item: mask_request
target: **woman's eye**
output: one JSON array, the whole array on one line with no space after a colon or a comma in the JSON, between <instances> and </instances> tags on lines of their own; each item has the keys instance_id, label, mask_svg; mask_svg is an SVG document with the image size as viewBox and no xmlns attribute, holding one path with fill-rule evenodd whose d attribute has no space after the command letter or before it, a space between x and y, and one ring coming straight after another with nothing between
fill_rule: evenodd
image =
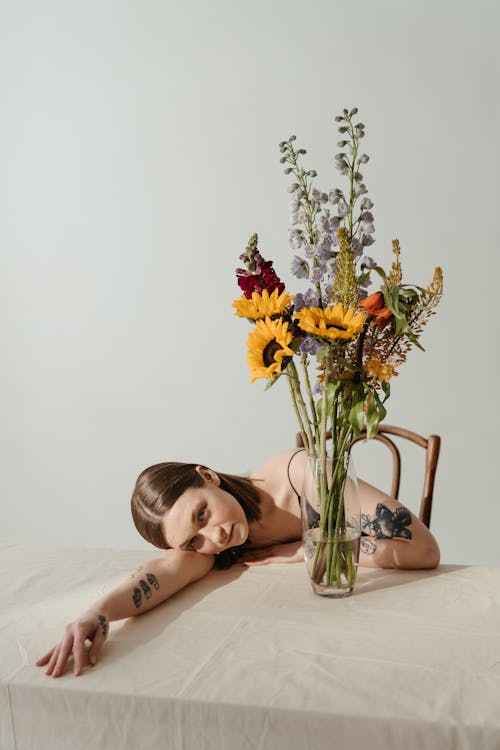
<instances>
[{"instance_id":1,"label":"woman's eye","mask_svg":"<svg viewBox=\"0 0 500 750\"><path fill-rule=\"evenodd\" d=\"M203 509L202 507L198 513L198 519L201 523L202 522L205 520L206 514L206 508L204 507Z\"/></svg>"},{"instance_id":2,"label":"woman's eye","mask_svg":"<svg viewBox=\"0 0 500 750\"><path fill-rule=\"evenodd\" d=\"M187 546L188 548L189 549L194 551L195 546L198 538L199 537L195 536L189 542Z\"/></svg>"}]
</instances>

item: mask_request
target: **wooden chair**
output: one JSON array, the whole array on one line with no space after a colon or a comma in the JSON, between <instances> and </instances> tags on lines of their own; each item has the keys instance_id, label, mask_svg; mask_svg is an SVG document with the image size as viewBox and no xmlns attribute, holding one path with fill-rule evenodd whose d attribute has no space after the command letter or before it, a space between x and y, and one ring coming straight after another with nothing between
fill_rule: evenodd
<instances>
[{"instance_id":1,"label":"wooden chair","mask_svg":"<svg viewBox=\"0 0 500 750\"><path fill-rule=\"evenodd\" d=\"M429 529L431 516L435 477L440 450L441 438L437 435L430 435L427 439L413 432L403 428L386 424L380 424L378 433L373 439L380 441L390 449L393 459L393 476L391 492L391 496L398 500L401 470L401 456L396 444L386 435L392 435L409 440L425 449L425 470L423 490L419 513L419 518ZM297 447L304 447L301 433L297 433L296 440ZM353 444L366 438L366 433L362 432L353 442ZM331 433L327 433L327 437L331 437Z\"/></svg>"}]
</instances>

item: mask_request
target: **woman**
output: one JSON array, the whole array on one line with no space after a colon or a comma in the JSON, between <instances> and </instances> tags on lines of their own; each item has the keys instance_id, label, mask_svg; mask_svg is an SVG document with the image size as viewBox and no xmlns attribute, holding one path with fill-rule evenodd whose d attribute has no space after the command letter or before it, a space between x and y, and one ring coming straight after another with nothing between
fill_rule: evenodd
<instances>
[{"instance_id":1,"label":"woman","mask_svg":"<svg viewBox=\"0 0 500 750\"><path fill-rule=\"evenodd\" d=\"M108 634L110 622L146 612L167 599L183 587L203 577L214 567L226 567L235 562L248 566L275 563L303 562L300 510L296 488L301 487L306 453L295 449L278 454L248 478L219 473L197 464L163 463L146 468L138 477L131 500L132 514L137 529L146 540L163 550L159 556L148 562L129 578L93 605L77 619L67 625L62 640L36 662L37 667L47 665L46 674L56 678L62 673L69 657L74 656L74 675L80 675L85 663L96 664ZM359 480L363 533L359 565L371 567L394 568L435 568L439 563L440 555L438 545L427 527L395 500L364 481ZM85 643L88 638L92 642L87 652Z\"/></svg>"}]
</instances>

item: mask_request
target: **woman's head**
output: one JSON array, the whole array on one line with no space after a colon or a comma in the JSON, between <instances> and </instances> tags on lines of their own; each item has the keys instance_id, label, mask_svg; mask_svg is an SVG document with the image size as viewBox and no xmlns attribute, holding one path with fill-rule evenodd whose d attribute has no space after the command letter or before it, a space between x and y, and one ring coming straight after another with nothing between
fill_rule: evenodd
<instances>
[{"instance_id":1,"label":"woman's head","mask_svg":"<svg viewBox=\"0 0 500 750\"><path fill-rule=\"evenodd\" d=\"M215 554L244 543L248 536L248 522L260 519L259 496L257 490L249 478L215 472L203 466L192 463L166 462L148 467L138 476L131 500L131 511L136 528L145 539L157 547L164 549L170 548L193 549L202 553Z\"/></svg>"}]
</instances>

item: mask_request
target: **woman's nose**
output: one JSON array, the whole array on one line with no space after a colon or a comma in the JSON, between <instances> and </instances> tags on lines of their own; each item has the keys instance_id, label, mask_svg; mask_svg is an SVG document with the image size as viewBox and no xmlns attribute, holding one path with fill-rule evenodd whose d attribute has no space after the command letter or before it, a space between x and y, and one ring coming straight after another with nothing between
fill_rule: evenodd
<instances>
[{"instance_id":1,"label":"woman's nose","mask_svg":"<svg viewBox=\"0 0 500 750\"><path fill-rule=\"evenodd\" d=\"M216 526L206 529L206 534L210 541L216 545L220 545L225 543L227 535L224 529L220 526Z\"/></svg>"}]
</instances>

